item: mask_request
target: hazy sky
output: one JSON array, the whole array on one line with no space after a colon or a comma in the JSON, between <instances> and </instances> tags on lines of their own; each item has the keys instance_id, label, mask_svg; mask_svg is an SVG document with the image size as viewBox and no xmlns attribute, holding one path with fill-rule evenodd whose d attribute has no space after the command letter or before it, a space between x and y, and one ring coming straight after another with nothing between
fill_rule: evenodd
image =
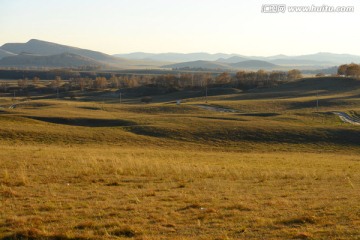
<instances>
[{"instance_id":1,"label":"hazy sky","mask_svg":"<svg viewBox=\"0 0 360 240\"><path fill-rule=\"evenodd\" d=\"M250 1L232 0L0 0L0 45L9 42L25 42L32 38L101 51L109 54L135 52L211 52L237 53L247 55L268 55L281 54L296 55L320 52L347 53L360 55L360 32L358 26L360 19L360 1L354 0L321 1L317 0L293 0L289 1L281 0L254 0ZM355 6L355 12L351 13L261 13L261 5L270 3L293 5L310 5Z\"/></svg>"}]
</instances>

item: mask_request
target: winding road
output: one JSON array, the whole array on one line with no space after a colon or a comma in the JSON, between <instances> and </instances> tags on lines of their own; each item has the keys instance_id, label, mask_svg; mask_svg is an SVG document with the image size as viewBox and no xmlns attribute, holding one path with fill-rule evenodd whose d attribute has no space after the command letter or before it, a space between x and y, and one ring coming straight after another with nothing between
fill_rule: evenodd
<instances>
[{"instance_id":1,"label":"winding road","mask_svg":"<svg viewBox=\"0 0 360 240\"><path fill-rule=\"evenodd\" d=\"M360 127L360 117L356 116L350 116L348 113L336 111L332 113L336 115L343 121L343 122L355 125L359 125ZM196 104L197 107L207 110L219 112L226 112L233 113L240 112L234 109L224 108L206 105Z\"/></svg>"},{"instance_id":2,"label":"winding road","mask_svg":"<svg viewBox=\"0 0 360 240\"><path fill-rule=\"evenodd\" d=\"M16 105L18 104L13 104L11 105L7 108L12 109L16 108Z\"/></svg>"},{"instance_id":3,"label":"winding road","mask_svg":"<svg viewBox=\"0 0 360 240\"><path fill-rule=\"evenodd\" d=\"M349 123L355 125L360 125L360 118L355 116L351 116L346 113L342 112L332 112L336 115L339 116L340 119L344 122Z\"/></svg>"}]
</instances>

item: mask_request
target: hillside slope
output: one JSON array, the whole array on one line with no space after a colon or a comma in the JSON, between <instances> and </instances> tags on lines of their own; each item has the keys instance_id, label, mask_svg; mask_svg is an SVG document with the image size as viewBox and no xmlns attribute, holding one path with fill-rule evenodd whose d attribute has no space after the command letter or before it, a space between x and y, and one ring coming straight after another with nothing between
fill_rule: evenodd
<instances>
[{"instance_id":1,"label":"hillside slope","mask_svg":"<svg viewBox=\"0 0 360 240\"><path fill-rule=\"evenodd\" d=\"M65 53L70 53L80 55L86 57L91 58L98 61L114 61L118 59L106 54L100 52L84 49L63 45L50 42L43 41L35 39L32 39L25 43L7 43L0 47L0 49L8 51L14 53L19 54L23 52L41 55L46 56L55 55Z\"/></svg>"},{"instance_id":2,"label":"hillside slope","mask_svg":"<svg viewBox=\"0 0 360 240\"><path fill-rule=\"evenodd\" d=\"M0 60L0 66L13 67L68 67L97 66L106 66L101 62L96 61L90 58L70 53L64 53L55 55L47 56L39 56L27 54L21 54L13 56L6 57Z\"/></svg>"},{"instance_id":3,"label":"hillside slope","mask_svg":"<svg viewBox=\"0 0 360 240\"><path fill-rule=\"evenodd\" d=\"M174 68L172 69L181 68L193 68L212 69L227 69L231 68L230 66L225 63L223 63L208 61L199 60L197 61L185 62L181 63L166 65L162 67L167 68Z\"/></svg>"},{"instance_id":4,"label":"hillside slope","mask_svg":"<svg viewBox=\"0 0 360 240\"><path fill-rule=\"evenodd\" d=\"M16 54L9 52L5 50L0 49L0 59L5 58L3 57L13 56Z\"/></svg>"},{"instance_id":5,"label":"hillside slope","mask_svg":"<svg viewBox=\"0 0 360 240\"><path fill-rule=\"evenodd\" d=\"M269 69L274 68L279 66L266 61L256 60L247 60L249 61L244 61L236 63L229 64L233 67L236 68L250 68L259 69L263 68L265 69Z\"/></svg>"},{"instance_id":6,"label":"hillside slope","mask_svg":"<svg viewBox=\"0 0 360 240\"><path fill-rule=\"evenodd\" d=\"M119 69L134 68L156 68L168 62L161 62L141 60L130 60L118 57L115 57L101 52L69 46L35 39L32 39L25 43L7 43L0 47L1 52L5 53L10 52L16 54L26 53L35 55L44 56L51 56L65 54L65 53L70 54L81 56L85 58L89 61L94 61L100 64L109 68ZM22 57L4 61L7 63L10 62L15 65L20 67L24 62L23 56ZM31 58L27 56L27 65L37 66L38 60L30 63ZM54 65L67 66L72 64L63 63L59 63ZM53 66L54 64L50 63L48 64L42 63L39 67L46 65L47 66ZM19 58L19 63L13 62ZM8 54L4 57L11 55ZM57 61L62 59L58 58Z\"/></svg>"}]
</instances>

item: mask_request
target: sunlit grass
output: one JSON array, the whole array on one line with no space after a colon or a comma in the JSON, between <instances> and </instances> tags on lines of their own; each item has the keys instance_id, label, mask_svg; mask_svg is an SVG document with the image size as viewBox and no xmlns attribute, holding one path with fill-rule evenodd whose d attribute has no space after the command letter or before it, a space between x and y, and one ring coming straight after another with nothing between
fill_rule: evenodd
<instances>
[{"instance_id":1,"label":"sunlit grass","mask_svg":"<svg viewBox=\"0 0 360 240\"><path fill-rule=\"evenodd\" d=\"M6 108L12 102L11 98L1 99L0 119L0 238L9 239L261 239L356 239L360 237L359 191L360 186L359 127L343 123L331 112L332 108L347 112L355 116L359 115L356 93L333 93L321 96L322 101L341 99L341 104L332 104L315 109L312 104L317 99L313 96L304 96L275 98L261 97L252 99L241 94L209 97L207 104L202 97L190 99L180 105L173 104L171 95L165 96L169 101L146 104L121 104L108 101L32 100L19 103L14 110ZM205 104L236 109L235 113L223 113L201 109L195 104Z\"/></svg>"},{"instance_id":2,"label":"sunlit grass","mask_svg":"<svg viewBox=\"0 0 360 240\"><path fill-rule=\"evenodd\" d=\"M243 153L189 150L185 151L144 148L110 148L76 147L72 148L25 146L19 151L18 147L10 146L1 146L1 158L6 160L1 162L1 188L4 234L13 232L36 231L39 236L55 235L61 232L70 237L94 237L111 238L125 228L137 236L158 238L163 234L175 239L185 236L189 239L222 237L237 238L241 237L248 238L274 237L291 238L303 232L318 238L337 237L360 234L353 227L352 223L360 220L356 213L360 180L360 159L358 155L307 153Z\"/></svg>"}]
</instances>

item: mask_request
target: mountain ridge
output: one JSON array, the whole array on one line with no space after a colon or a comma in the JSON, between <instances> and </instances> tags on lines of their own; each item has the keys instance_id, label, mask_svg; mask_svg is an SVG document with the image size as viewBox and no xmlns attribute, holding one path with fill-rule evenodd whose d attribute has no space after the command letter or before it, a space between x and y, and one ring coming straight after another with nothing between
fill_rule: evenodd
<instances>
[{"instance_id":1,"label":"mountain ridge","mask_svg":"<svg viewBox=\"0 0 360 240\"><path fill-rule=\"evenodd\" d=\"M164 62L145 61L127 59L116 57L97 51L79 48L36 39L32 39L25 43L6 43L0 47L0 59L5 61L0 61L0 66L8 66L10 62L14 66L36 66L38 59L27 57L27 61L25 61L23 56L14 58L7 59L5 58L18 56L25 52L29 55L48 56L52 56L52 57L66 53L68 53L88 58L87 62L92 63L96 63L97 65L106 66L107 68L114 69L138 68L157 67L166 63ZM67 56L67 59L76 65L82 65L84 63L84 59L72 56ZM59 67L68 67L69 64L65 62L62 64L58 63ZM57 60L51 60L51 58L46 58L50 61L56 61L60 59L56 56ZM80 63L74 63L73 60L75 60L78 59ZM18 60L18 65L14 62ZM41 63L41 66L45 64L46 63ZM31 62L32 58L35 62ZM94 61L89 61L89 59ZM27 65L23 64L27 63Z\"/></svg>"},{"instance_id":2,"label":"mountain ridge","mask_svg":"<svg viewBox=\"0 0 360 240\"><path fill-rule=\"evenodd\" d=\"M354 62L360 64L360 56L348 54L337 54L326 52L320 52L306 55L292 56L281 54L266 57L260 56L247 56L239 54L214 53L214 54L204 52L186 53L175 53L173 52L156 54L152 53L136 52L127 54L120 54L110 55L97 51L64 45L36 39L31 39L25 43L5 43L0 48L0 66L9 66L10 63L16 66L22 66L51 65L43 62L44 59L55 62L60 67L67 67L69 64L65 62L61 63L59 61L66 58L73 66L81 66L86 63L105 67L109 69L158 68L162 67L199 68L221 69L258 68L272 69L281 67L288 68L292 67L302 69L312 69L337 66L337 65ZM65 53L73 54L75 55L61 55ZM36 58L47 56L49 58Z\"/></svg>"},{"instance_id":3,"label":"mountain ridge","mask_svg":"<svg viewBox=\"0 0 360 240\"><path fill-rule=\"evenodd\" d=\"M215 61L210 61L198 60L196 61L192 61L188 62L178 63L168 65L164 65L163 68L182 69L212 69L216 70L221 69L227 70L236 69L271 69L280 68L281 66L276 65L266 61L256 60L248 60L242 61L235 63L230 63Z\"/></svg>"},{"instance_id":4,"label":"mountain ridge","mask_svg":"<svg viewBox=\"0 0 360 240\"><path fill-rule=\"evenodd\" d=\"M348 54L341 54L324 52L320 52L312 54L300 55L296 56L292 56L281 54L270 56L248 56L234 53L230 54L220 53L213 54L201 52L203 53L156 53L135 52L137 53L119 54L112 55L114 56L127 58L132 59L152 59L156 60L160 59L164 61L168 61L176 63L195 61L201 60L206 61L213 61L231 63L235 63L240 61L232 60L238 58L244 60L259 60L266 61L270 62L274 64L281 63L287 65L292 65L296 62L307 65L315 64L321 66L323 65L328 66L347 63L356 62L360 63L360 56L356 55Z\"/></svg>"},{"instance_id":5,"label":"mountain ridge","mask_svg":"<svg viewBox=\"0 0 360 240\"><path fill-rule=\"evenodd\" d=\"M67 52L91 58L98 61L117 61L118 59L112 56L96 51L69 46L41 40L35 39L31 39L25 43L7 43L1 46L0 49L17 54L19 54L22 52L26 52L46 56L55 55Z\"/></svg>"}]
</instances>

